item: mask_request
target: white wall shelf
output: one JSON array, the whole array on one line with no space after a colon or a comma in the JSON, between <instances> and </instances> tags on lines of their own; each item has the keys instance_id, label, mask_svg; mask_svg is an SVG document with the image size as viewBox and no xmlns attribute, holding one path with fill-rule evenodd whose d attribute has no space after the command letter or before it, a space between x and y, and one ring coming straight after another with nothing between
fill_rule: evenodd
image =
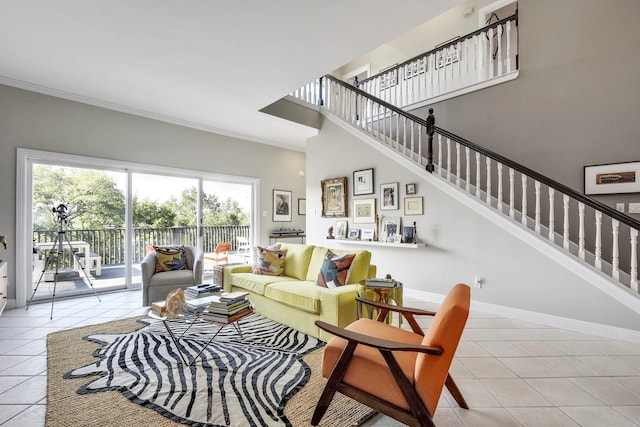
<instances>
[{"instance_id":1,"label":"white wall shelf","mask_svg":"<svg viewBox=\"0 0 640 427\"><path fill-rule=\"evenodd\" d=\"M348 239L326 239L328 242L331 241L344 244L352 245L373 246L388 247L392 247L412 249L416 249L419 247L426 246L426 243L416 243L412 244L406 243L393 243L373 241L350 240Z\"/></svg>"}]
</instances>

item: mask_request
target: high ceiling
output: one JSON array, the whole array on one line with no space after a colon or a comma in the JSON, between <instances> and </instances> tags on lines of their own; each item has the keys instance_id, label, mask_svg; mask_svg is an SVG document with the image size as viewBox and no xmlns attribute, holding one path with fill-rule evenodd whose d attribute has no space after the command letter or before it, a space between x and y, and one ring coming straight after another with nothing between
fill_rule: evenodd
<instances>
[{"instance_id":1,"label":"high ceiling","mask_svg":"<svg viewBox=\"0 0 640 427\"><path fill-rule=\"evenodd\" d=\"M298 0L173 0L0 0L0 83L116 110L254 141L303 150L306 138L316 134L316 130L259 112L263 108L317 77L326 74L454 6L461 0L330 0L320 1Z\"/></svg>"}]
</instances>

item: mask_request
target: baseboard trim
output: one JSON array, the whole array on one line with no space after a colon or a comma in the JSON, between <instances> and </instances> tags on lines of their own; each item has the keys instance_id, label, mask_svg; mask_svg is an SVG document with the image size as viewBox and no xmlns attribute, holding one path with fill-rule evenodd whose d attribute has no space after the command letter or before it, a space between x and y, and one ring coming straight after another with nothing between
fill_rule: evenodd
<instances>
[{"instance_id":1,"label":"baseboard trim","mask_svg":"<svg viewBox=\"0 0 640 427\"><path fill-rule=\"evenodd\" d=\"M488 303L477 301L472 301L471 309L474 311L491 314L507 318L535 323L556 328L578 332L611 339L618 340L640 344L640 331L623 328L557 316ZM408 288L404 288L404 295L410 297L434 303L441 303L444 299L444 295Z\"/></svg>"}]
</instances>

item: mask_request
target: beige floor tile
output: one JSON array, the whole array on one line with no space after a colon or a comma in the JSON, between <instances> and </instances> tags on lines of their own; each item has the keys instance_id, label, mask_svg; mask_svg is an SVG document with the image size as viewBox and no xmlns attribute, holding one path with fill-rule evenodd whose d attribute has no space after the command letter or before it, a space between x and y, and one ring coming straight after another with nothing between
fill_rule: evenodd
<instances>
[{"instance_id":1,"label":"beige floor tile","mask_svg":"<svg viewBox=\"0 0 640 427\"><path fill-rule=\"evenodd\" d=\"M502 407L502 405L483 385L481 380L475 379L456 379L457 384L466 401L470 408L493 408Z\"/></svg>"},{"instance_id":2,"label":"beige floor tile","mask_svg":"<svg viewBox=\"0 0 640 427\"><path fill-rule=\"evenodd\" d=\"M505 357L497 359L520 377L522 378L541 377L558 377L559 375L555 370L535 358L519 357Z\"/></svg>"},{"instance_id":3,"label":"beige floor tile","mask_svg":"<svg viewBox=\"0 0 640 427\"><path fill-rule=\"evenodd\" d=\"M528 355L528 354L515 344L517 342L509 342L500 341L496 342L485 342L479 343L479 346L492 356L495 357L524 357Z\"/></svg>"},{"instance_id":4,"label":"beige floor tile","mask_svg":"<svg viewBox=\"0 0 640 427\"><path fill-rule=\"evenodd\" d=\"M640 405L640 394L636 393L621 385L612 378L598 377L581 377L569 379L580 388L596 397L607 405Z\"/></svg>"},{"instance_id":5,"label":"beige floor tile","mask_svg":"<svg viewBox=\"0 0 640 427\"><path fill-rule=\"evenodd\" d=\"M560 410L553 407L547 408L510 408L509 410L518 421L525 427L577 427L578 425L568 416Z\"/></svg>"},{"instance_id":6,"label":"beige floor tile","mask_svg":"<svg viewBox=\"0 0 640 427\"><path fill-rule=\"evenodd\" d=\"M596 375L596 372L591 368L578 361L574 357L566 356L561 357L540 357L535 359L549 366L561 376L567 377L590 376Z\"/></svg>"},{"instance_id":7,"label":"beige floor tile","mask_svg":"<svg viewBox=\"0 0 640 427\"><path fill-rule=\"evenodd\" d=\"M612 408L619 412L632 421L639 425L640 425L640 406L616 406Z\"/></svg>"},{"instance_id":8,"label":"beige floor tile","mask_svg":"<svg viewBox=\"0 0 640 427\"><path fill-rule=\"evenodd\" d=\"M492 355L486 350L482 344L475 342L469 341L460 343L456 352L456 357L491 357Z\"/></svg>"},{"instance_id":9,"label":"beige floor tile","mask_svg":"<svg viewBox=\"0 0 640 427\"><path fill-rule=\"evenodd\" d=\"M525 381L530 385L539 393L556 406L577 406L602 405L603 403L592 395L588 393L571 381L565 378L532 378Z\"/></svg>"},{"instance_id":10,"label":"beige floor tile","mask_svg":"<svg viewBox=\"0 0 640 427\"><path fill-rule=\"evenodd\" d=\"M476 378L515 378L517 375L498 360L493 358L457 358Z\"/></svg>"},{"instance_id":11,"label":"beige floor tile","mask_svg":"<svg viewBox=\"0 0 640 427\"><path fill-rule=\"evenodd\" d=\"M478 427L482 426L493 427L523 427L507 409L501 408L473 408L469 410L461 409L454 409L466 427Z\"/></svg>"},{"instance_id":12,"label":"beige floor tile","mask_svg":"<svg viewBox=\"0 0 640 427\"><path fill-rule=\"evenodd\" d=\"M637 425L622 414L609 407L604 406L600 407L565 407L559 408L578 424L583 427L637 427Z\"/></svg>"},{"instance_id":13,"label":"beige floor tile","mask_svg":"<svg viewBox=\"0 0 640 427\"><path fill-rule=\"evenodd\" d=\"M566 354L555 347L546 342L540 341L517 341L512 344L521 349L530 356L566 356Z\"/></svg>"},{"instance_id":14,"label":"beige floor tile","mask_svg":"<svg viewBox=\"0 0 640 427\"><path fill-rule=\"evenodd\" d=\"M598 375L605 376L640 376L640 371L627 363L626 359L620 356L576 356L576 360L593 369Z\"/></svg>"},{"instance_id":15,"label":"beige floor tile","mask_svg":"<svg viewBox=\"0 0 640 427\"><path fill-rule=\"evenodd\" d=\"M483 381L483 385L488 389L497 400L501 402L503 406L507 407L511 406L516 407L536 407L553 406L548 400L525 381L519 378L513 379L488 379Z\"/></svg>"}]
</instances>

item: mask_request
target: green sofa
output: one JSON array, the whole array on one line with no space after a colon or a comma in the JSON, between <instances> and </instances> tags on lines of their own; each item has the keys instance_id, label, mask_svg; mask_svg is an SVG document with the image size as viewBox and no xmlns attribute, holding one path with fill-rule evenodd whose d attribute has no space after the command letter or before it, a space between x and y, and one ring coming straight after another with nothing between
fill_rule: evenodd
<instances>
[{"instance_id":1,"label":"green sofa","mask_svg":"<svg viewBox=\"0 0 640 427\"><path fill-rule=\"evenodd\" d=\"M357 316L356 298L358 283L364 283L364 279L375 277L376 267L370 264L371 252L364 250L341 250L331 249L336 255L356 254L350 268L348 284L335 288L326 288L315 285L328 248L313 245L282 243L279 248L287 250L284 267L284 274L280 276L259 275L253 273L253 265L240 265L224 267L224 291L247 291L256 311L264 316L326 341L332 336L319 329L314 322L320 320L342 327L346 326L355 320Z\"/></svg>"}]
</instances>

